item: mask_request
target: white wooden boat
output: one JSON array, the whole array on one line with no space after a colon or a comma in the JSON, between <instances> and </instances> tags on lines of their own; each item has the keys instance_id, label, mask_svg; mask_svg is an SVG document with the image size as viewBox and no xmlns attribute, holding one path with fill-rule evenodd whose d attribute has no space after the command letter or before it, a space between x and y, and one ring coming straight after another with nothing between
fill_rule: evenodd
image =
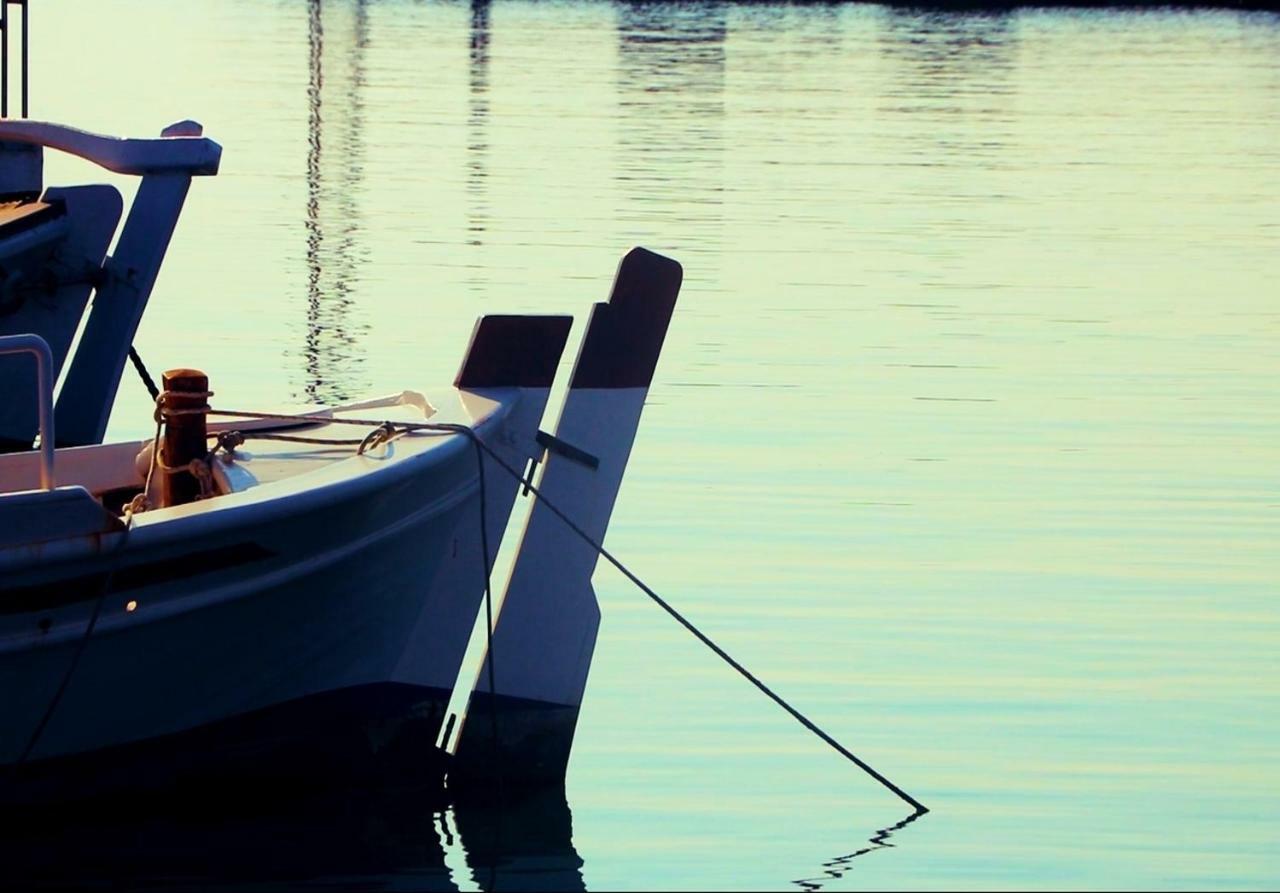
<instances>
[{"instance_id":1,"label":"white wooden boat","mask_svg":"<svg viewBox=\"0 0 1280 893\"><path fill-rule=\"evenodd\" d=\"M170 128L159 139L117 140L38 122L1 121L0 131L0 266L0 442L10 451L0 456L0 801L29 803L155 788L236 782L310 785L338 780L435 782L470 749L466 777L481 781L499 765L505 784L563 779L600 616L590 584L597 552L534 501L493 634L495 677L479 686L497 721L464 725L445 715L484 596L486 580L522 485L510 470L539 469L538 487L596 541L603 539L680 283L680 265L639 248L624 257L609 304L595 305L555 434L538 431L570 325L568 316L490 316L479 320L454 385L310 411L302 418L212 417L209 434L239 431L247 440L204 455L201 497L171 504L141 498L149 477L192 475L151 459L153 442L101 443L129 350L192 177L216 173L221 150L190 121ZM41 190L41 151L61 149L142 180L119 239L106 255L122 209L119 194L108 185ZM360 439L374 429L363 421L386 423L367 450L323 441Z\"/></svg>"}]
</instances>

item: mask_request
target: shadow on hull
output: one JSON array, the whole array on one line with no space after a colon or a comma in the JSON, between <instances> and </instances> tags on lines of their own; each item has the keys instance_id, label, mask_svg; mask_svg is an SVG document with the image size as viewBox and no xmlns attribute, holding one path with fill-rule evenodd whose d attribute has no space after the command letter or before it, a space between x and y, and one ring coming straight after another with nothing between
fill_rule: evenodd
<instances>
[{"instance_id":1,"label":"shadow on hull","mask_svg":"<svg viewBox=\"0 0 1280 893\"><path fill-rule=\"evenodd\" d=\"M251 800L285 799L322 787L362 790L396 785L436 791L436 801L442 800L447 757L434 747L448 691L388 683L364 686L307 697L189 731L78 755L38 760L18 766L0 767L0 809L58 815L69 809L118 811L122 802L209 802L229 796Z\"/></svg>"}]
</instances>

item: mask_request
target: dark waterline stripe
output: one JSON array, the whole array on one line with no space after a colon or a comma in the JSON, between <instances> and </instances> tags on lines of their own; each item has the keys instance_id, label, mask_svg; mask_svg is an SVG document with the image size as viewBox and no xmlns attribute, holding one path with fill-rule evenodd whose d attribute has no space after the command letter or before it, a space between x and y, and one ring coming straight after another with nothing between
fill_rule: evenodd
<instances>
[{"instance_id":1,"label":"dark waterline stripe","mask_svg":"<svg viewBox=\"0 0 1280 893\"><path fill-rule=\"evenodd\" d=\"M257 543L241 543L178 556L121 569L114 575L113 590L117 593L190 578L206 573L256 562L277 555ZM16 587L0 587L0 615L10 615L51 609L93 600L100 594L108 574L106 570L47 583Z\"/></svg>"}]
</instances>

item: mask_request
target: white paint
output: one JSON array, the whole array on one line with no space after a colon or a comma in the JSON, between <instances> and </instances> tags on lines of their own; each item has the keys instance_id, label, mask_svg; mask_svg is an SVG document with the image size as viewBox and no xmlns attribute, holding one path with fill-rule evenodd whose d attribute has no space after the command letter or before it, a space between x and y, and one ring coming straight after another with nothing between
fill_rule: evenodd
<instances>
[{"instance_id":1,"label":"white paint","mask_svg":"<svg viewBox=\"0 0 1280 893\"><path fill-rule=\"evenodd\" d=\"M144 445L151 442L128 441L120 443L56 449L55 479L59 486L78 485L96 495L118 488L141 485L141 481L135 467L135 458ZM0 501L7 493L25 489L37 478L41 457L35 451L0 455Z\"/></svg>"},{"instance_id":2,"label":"white paint","mask_svg":"<svg viewBox=\"0 0 1280 893\"><path fill-rule=\"evenodd\" d=\"M450 666L451 677L441 681L433 675L431 684L452 689L464 658L470 635L481 611L486 566L481 563L479 499L460 515L454 535L455 559L440 565L437 576L430 581L430 598L424 599L411 642L424 642L424 648L408 647L393 675L393 680L420 683L440 665ZM508 410L504 426L487 431L483 440L509 465L521 469L539 448L534 438L546 406L549 388L506 390ZM484 457L485 479L485 525L488 550L486 558L488 567L493 568L518 491L517 482L488 455ZM504 392L487 390L474 392L460 391L461 401L485 403ZM439 651L441 642L447 643L448 659L442 661ZM475 450L469 442L466 449Z\"/></svg>"},{"instance_id":3,"label":"white paint","mask_svg":"<svg viewBox=\"0 0 1280 893\"><path fill-rule=\"evenodd\" d=\"M131 565L252 542L265 547L266 557L166 583L121 587L108 595L91 646L35 756L76 753L180 731L315 693L380 682L406 682L446 694L455 681L483 589L473 445L465 436L409 435L394 440L380 455L337 458L316 470L261 483L245 492L142 514L129 534L78 535L53 542L0 549L0 572L8 585L33 585L102 568L97 557L125 547ZM50 623L42 631L31 613L0 617L0 763L19 752L57 684L94 604L91 592L85 601L37 612ZM439 402L441 421L467 422L509 462L531 452L548 391L495 390ZM492 558L516 494L516 481L490 465L486 508ZM109 454L124 474L133 474L129 445L67 450L88 467ZM16 513L27 509L28 496L0 493L0 516L11 502ZM30 469L29 456L0 460Z\"/></svg>"},{"instance_id":4,"label":"white paint","mask_svg":"<svg viewBox=\"0 0 1280 893\"><path fill-rule=\"evenodd\" d=\"M581 704L597 635L601 613L591 582L599 554L540 503L534 502L493 632L496 693L574 707ZM593 469L561 455L549 454L537 485L542 493L596 541L603 541L633 444L648 388L622 389L574 389L568 393L555 436L599 458L599 469ZM488 691L487 669L481 669L477 690Z\"/></svg>"},{"instance_id":5,"label":"white paint","mask_svg":"<svg viewBox=\"0 0 1280 893\"><path fill-rule=\"evenodd\" d=\"M0 142L5 142L49 147L86 159L112 172L131 175L142 175L160 172L184 172L189 176L217 174L222 148L215 142L199 135L199 125L192 122L182 122L165 129L166 136L151 139L121 138L95 134L55 123L24 120L0 120Z\"/></svg>"},{"instance_id":6,"label":"white paint","mask_svg":"<svg viewBox=\"0 0 1280 893\"><path fill-rule=\"evenodd\" d=\"M124 526L120 519L109 513L82 487L59 488L10 494L0 504L0 548L18 545L29 545L62 538L98 535L120 531Z\"/></svg>"}]
</instances>

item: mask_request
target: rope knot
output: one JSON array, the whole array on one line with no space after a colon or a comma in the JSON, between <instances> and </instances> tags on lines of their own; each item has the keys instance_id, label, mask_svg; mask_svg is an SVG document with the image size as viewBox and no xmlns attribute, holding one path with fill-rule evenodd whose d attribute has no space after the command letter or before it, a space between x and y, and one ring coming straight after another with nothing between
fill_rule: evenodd
<instances>
[{"instance_id":1,"label":"rope knot","mask_svg":"<svg viewBox=\"0 0 1280 893\"><path fill-rule=\"evenodd\" d=\"M246 437L243 433L237 430L219 432L216 437L216 449L221 449L229 455L234 453L237 448L245 443Z\"/></svg>"},{"instance_id":2,"label":"rope knot","mask_svg":"<svg viewBox=\"0 0 1280 893\"><path fill-rule=\"evenodd\" d=\"M388 442L399 433L392 422L385 421L369 433L361 442L357 449L357 455L363 455L367 450L375 448Z\"/></svg>"},{"instance_id":3,"label":"rope knot","mask_svg":"<svg viewBox=\"0 0 1280 893\"><path fill-rule=\"evenodd\" d=\"M154 417L155 421L159 423L181 416L204 415L208 414L212 409L207 401L209 397L215 396L213 391L176 392L172 391L162 391L155 398L156 407ZM206 402L200 406L176 408L169 405L172 398L187 399L198 399L203 398Z\"/></svg>"}]
</instances>

